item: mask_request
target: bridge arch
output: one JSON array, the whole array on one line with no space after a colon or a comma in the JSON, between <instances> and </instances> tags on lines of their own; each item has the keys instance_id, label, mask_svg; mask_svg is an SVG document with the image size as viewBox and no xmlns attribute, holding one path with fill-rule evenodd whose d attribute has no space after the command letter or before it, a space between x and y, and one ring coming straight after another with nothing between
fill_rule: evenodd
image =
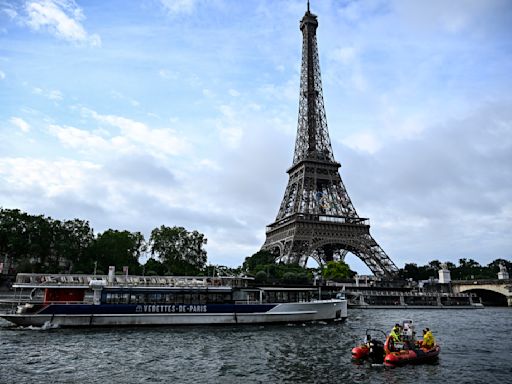
<instances>
[{"instance_id":1,"label":"bridge arch","mask_svg":"<svg viewBox=\"0 0 512 384\"><path fill-rule=\"evenodd\" d=\"M481 300L484 306L512 306L512 293L509 286L501 284L473 284L469 283L456 283L452 284L454 291L462 293L475 293Z\"/></svg>"}]
</instances>

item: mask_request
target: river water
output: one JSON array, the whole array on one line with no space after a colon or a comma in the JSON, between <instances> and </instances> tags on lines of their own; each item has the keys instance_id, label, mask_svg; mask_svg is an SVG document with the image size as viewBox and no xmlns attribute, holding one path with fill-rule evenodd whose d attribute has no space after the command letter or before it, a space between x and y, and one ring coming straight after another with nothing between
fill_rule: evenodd
<instances>
[{"instance_id":1,"label":"river water","mask_svg":"<svg viewBox=\"0 0 512 384\"><path fill-rule=\"evenodd\" d=\"M349 310L349 318L342 324L218 326L80 329L34 329L14 327L0 319L0 383L174 383L419 383L512 383L512 308L487 308L472 310ZM394 323L404 319L413 319L420 334L423 327L430 327L442 349L438 362L426 365L413 365L392 369L366 364L358 365L351 362L351 348L361 340L367 327L389 331Z\"/></svg>"}]
</instances>

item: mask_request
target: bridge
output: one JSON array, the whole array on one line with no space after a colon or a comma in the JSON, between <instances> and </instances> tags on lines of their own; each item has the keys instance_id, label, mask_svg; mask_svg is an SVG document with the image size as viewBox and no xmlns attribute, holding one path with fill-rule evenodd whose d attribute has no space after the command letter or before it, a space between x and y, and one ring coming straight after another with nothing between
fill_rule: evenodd
<instances>
[{"instance_id":1,"label":"bridge","mask_svg":"<svg viewBox=\"0 0 512 384\"><path fill-rule=\"evenodd\" d=\"M512 307L512 279L486 279L484 280L452 280L451 283L452 289L454 293L461 293L465 292L470 293L474 293L482 299L484 305L487 303L493 305L506 303L509 307Z\"/></svg>"}]
</instances>

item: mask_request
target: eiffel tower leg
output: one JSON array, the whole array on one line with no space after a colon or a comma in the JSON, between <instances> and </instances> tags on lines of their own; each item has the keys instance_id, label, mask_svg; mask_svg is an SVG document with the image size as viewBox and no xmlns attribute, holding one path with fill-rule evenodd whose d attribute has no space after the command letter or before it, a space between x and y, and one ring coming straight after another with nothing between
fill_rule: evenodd
<instances>
[{"instance_id":1,"label":"eiffel tower leg","mask_svg":"<svg viewBox=\"0 0 512 384\"><path fill-rule=\"evenodd\" d=\"M347 250L340 250L339 253L340 261L345 261L345 258L348 252Z\"/></svg>"},{"instance_id":2,"label":"eiffel tower leg","mask_svg":"<svg viewBox=\"0 0 512 384\"><path fill-rule=\"evenodd\" d=\"M363 240L363 246L356 254L369 268L376 276L385 277L391 277L397 273L398 273L398 269L388 256L373 238L371 235L367 234Z\"/></svg>"}]
</instances>

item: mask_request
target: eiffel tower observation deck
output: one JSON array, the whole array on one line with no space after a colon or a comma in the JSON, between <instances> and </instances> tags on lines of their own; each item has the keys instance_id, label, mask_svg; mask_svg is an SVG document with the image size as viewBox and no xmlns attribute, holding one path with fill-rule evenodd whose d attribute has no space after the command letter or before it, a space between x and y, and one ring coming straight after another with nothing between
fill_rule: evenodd
<instances>
[{"instance_id":1,"label":"eiffel tower observation deck","mask_svg":"<svg viewBox=\"0 0 512 384\"><path fill-rule=\"evenodd\" d=\"M369 219L359 217L351 201L338 171L341 165L334 158L329 136L323 96L316 33L318 25L317 16L311 13L308 0L307 10L299 24L303 35L298 124L293 163L288 171L289 179L275 222L268 226L266 232L266 240L262 248L276 254L276 259L288 263L296 263L305 266L311 256L321 265L336 258L343 260L348 252L360 258L376 276L392 278L398 272L397 267L370 234Z\"/></svg>"}]
</instances>

